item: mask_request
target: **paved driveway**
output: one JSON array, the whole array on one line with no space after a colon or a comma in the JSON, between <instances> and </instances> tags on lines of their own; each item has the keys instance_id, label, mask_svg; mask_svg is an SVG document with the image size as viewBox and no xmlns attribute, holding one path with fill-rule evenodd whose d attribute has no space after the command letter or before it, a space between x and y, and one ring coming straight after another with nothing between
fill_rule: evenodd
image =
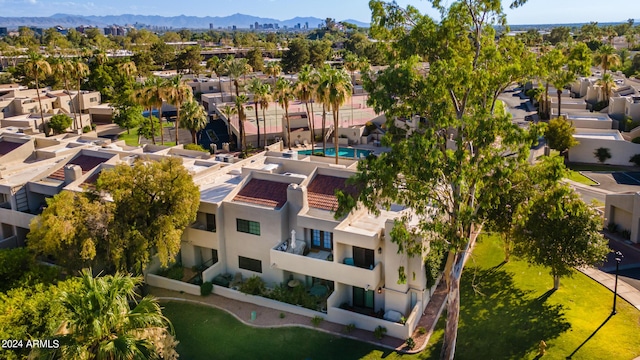
<instances>
[{"instance_id":1,"label":"paved driveway","mask_svg":"<svg viewBox=\"0 0 640 360\"><path fill-rule=\"evenodd\" d=\"M582 173L600 183L599 188L614 192L631 192L640 191L640 180L637 178L640 177L640 173L634 172L604 172L582 171Z\"/></svg>"}]
</instances>

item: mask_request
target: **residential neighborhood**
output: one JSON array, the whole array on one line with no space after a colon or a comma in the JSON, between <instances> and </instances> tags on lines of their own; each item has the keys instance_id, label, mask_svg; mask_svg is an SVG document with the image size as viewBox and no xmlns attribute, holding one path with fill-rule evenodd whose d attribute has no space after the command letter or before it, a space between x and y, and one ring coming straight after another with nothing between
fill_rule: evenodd
<instances>
[{"instance_id":1,"label":"residential neighborhood","mask_svg":"<svg viewBox=\"0 0 640 360\"><path fill-rule=\"evenodd\" d=\"M600 24L589 18L573 24L503 26L501 19L515 11L536 9L536 2L504 2L495 8L476 0L432 4L440 15L416 6L376 0L360 5L371 23L348 20L301 18L292 26L274 19L236 17L237 25L172 28L168 16L149 20L106 24L97 16L60 18L60 26L40 27L50 18L0 18L0 283L0 359L208 359L215 358L400 359L498 359L525 358L636 359L640 357L640 191L640 27L634 19ZM11 4L13 14L23 7L39 8L41 4Z\"/></svg>"}]
</instances>

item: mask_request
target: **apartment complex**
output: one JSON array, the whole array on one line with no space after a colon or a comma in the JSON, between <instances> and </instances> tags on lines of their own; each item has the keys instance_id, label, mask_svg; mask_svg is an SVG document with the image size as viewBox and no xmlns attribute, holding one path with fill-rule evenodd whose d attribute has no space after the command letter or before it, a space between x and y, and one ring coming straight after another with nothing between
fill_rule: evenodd
<instances>
[{"instance_id":1,"label":"apartment complex","mask_svg":"<svg viewBox=\"0 0 640 360\"><path fill-rule=\"evenodd\" d=\"M92 124L90 110L101 105L101 94L96 91L71 91L43 89L37 90L14 84L0 85L0 128L14 127L31 132L45 132L45 123L55 114L66 114L73 118L78 114L79 128ZM44 122L40 115L40 105L44 116Z\"/></svg>"},{"instance_id":2,"label":"apartment complex","mask_svg":"<svg viewBox=\"0 0 640 360\"><path fill-rule=\"evenodd\" d=\"M151 161L167 156L179 157L200 189L201 202L196 222L185 230L178 260L185 269L202 268L201 281L209 281L226 274L242 280L258 275L270 288L286 283L290 287L301 286L324 300L322 308L311 310L282 303L272 306L288 306L293 311L373 331L378 325L387 328L389 335L401 338L410 336L430 298L431 290L427 288L424 264L420 257L410 258L401 254L389 235L395 220L408 210L400 206L384 209L376 216L360 208L337 220L334 212L337 208L336 188L355 195L359 188L346 183L356 170L356 160L342 159L337 166L332 158L305 156L283 151L281 143L270 146L271 150L234 163L222 157L175 147L147 146L134 148L119 142L68 134L51 137L34 136L4 131L0 136L0 247L23 246L30 221L42 211L47 199L62 191L82 191L92 187L101 171L121 163L132 164L135 159ZM149 268L147 283L172 289L188 286L187 291L199 293L199 286L156 276L157 269ZM233 289L215 285L214 292L224 296L246 296ZM403 269L406 282L399 281L399 269Z\"/></svg>"}]
</instances>

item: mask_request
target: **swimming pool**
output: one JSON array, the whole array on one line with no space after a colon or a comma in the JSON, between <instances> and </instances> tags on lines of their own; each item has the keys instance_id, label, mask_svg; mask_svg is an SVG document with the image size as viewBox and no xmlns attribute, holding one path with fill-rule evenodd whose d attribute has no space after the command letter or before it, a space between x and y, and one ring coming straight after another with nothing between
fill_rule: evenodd
<instances>
[{"instance_id":1,"label":"swimming pool","mask_svg":"<svg viewBox=\"0 0 640 360\"><path fill-rule=\"evenodd\" d=\"M373 152L369 150L364 150L349 148L344 148L340 147L338 151L338 156L340 157L353 158L357 156L357 158L366 157ZM335 156L335 148L327 148L325 152L325 156ZM302 150L297 152L301 155L311 155L313 151L309 150ZM315 148L315 153L322 153L322 148Z\"/></svg>"}]
</instances>

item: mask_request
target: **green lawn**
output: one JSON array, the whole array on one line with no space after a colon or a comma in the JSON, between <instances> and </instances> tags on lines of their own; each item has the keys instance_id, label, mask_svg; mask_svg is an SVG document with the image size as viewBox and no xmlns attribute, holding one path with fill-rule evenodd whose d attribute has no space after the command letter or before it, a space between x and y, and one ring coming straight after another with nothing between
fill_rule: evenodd
<instances>
[{"instance_id":1,"label":"green lawn","mask_svg":"<svg viewBox=\"0 0 640 360\"><path fill-rule=\"evenodd\" d=\"M611 310L612 292L580 273L576 273L573 278L562 279L560 289L552 293L552 278L546 269L515 260L502 264L503 254L499 239L484 236L479 242L464 272L461 290L461 314L456 359L535 359L540 340L544 340L548 346L544 359L563 359L575 352L573 359L632 359L640 354L640 312L621 299L618 303L618 314L608 319ZM182 359L226 359L247 358L272 359L438 359L444 327L444 317L440 319L429 345L423 353L412 356L402 355L365 344L306 329L293 328L275 329L255 329L244 325L223 311L194 305L167 303L164 312L174 325L180 343L178 350Z\"/></svg>"},{"instance_id":2,"label":"green lawn","mask_svg":"<svg viewBox=\"0 0 640 360\"><path fill-rule=\"evenodd\" d=\"M376 349L365 343L347 339L308 329L298 328L259 329L244 325L227 313L217 309L188 304L171 302L163 304L164 308L163 313L172 321L179 342L178 349L181 359L197 360L222 359L378 359L399 359L398 355L389 350Z\"/></svg>"},{"instance_id":3,"label":"green lawn","mask_svg":"<svg viewBox=\"0 0 640 360\"><path fill-rule=\"evenodd\" d=\"M121 134L118 137L119 140L124 140L128 146L139 146L138 139L138 131L137 133L138 128L132 128L128 134L126 130ZM164 146L175 146L175 141L165 141ZM163 127L173 127L172 123L167 123L163 123ZM158 138L157 140L158 145L160 145ZM166 138L165 136L165 140L169 140Z\"/></svg>"},{"instance_id":4,"label":"green lawn","mask_svg":"<svg viewBox=\"0 0 640 360\"><path fill-rule=\"evenodd\" d=\"M578 171L568 170L567 178L573 181L581 183L587 185L595 185L598 184L589 178L583 175L579 172Z\"/></svg>"},{"instance_id":5,"label":"green lawn","mask_svg":"<svg viewBox=\"0 0 640 360\"><path fill-rule=\"evenodd\" d=\"M544 359L565 359L573 353L573 359L632 359L640 355L640 312L623 300L618 301L618 314L610 318L612 299L612 292L578 272L571 278L562 278L559 291L551 292L553 281L547 269L513 260L506 264L502 263L504 257L500 241L492 237L482 237L464 271L461 293L461 317L456 355L456 359L536 359L538 343L543 340L549 345ZM439 347L445 322L441 321L431 340Z\"/></svg>"}]
</instances>

